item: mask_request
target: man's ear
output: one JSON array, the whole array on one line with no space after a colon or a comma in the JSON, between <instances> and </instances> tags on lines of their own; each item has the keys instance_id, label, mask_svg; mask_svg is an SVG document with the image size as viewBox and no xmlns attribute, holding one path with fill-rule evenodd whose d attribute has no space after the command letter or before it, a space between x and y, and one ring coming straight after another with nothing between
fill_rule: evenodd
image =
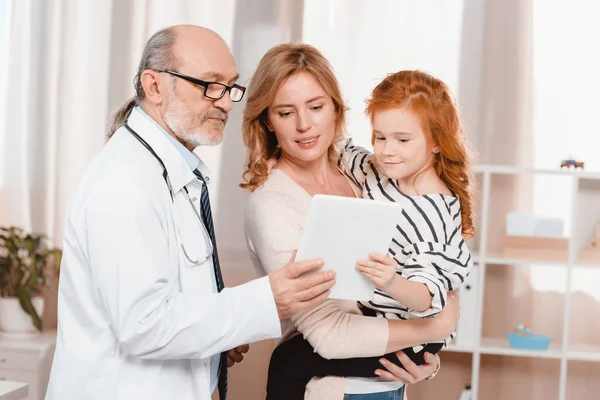
<instances>
[{"instance_id":1,"label":"man's ear","mask_svg":"<svg viewBox=\"0 0 600 400\"><path fill-rule=\"evenodd\" d=\"M144 70L141 75L140 80L142 86L145 93L145 99L151 103L155 105L159 105L164 102L165 96L165 89L166 89L164 80L162 80L158 72L150 70Z\"/></svg>"}]
</instances>

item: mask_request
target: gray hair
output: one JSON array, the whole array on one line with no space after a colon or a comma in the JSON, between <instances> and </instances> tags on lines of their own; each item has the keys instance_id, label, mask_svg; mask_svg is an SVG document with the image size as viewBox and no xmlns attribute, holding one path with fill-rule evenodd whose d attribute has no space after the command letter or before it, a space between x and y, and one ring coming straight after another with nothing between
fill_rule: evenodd
<instances>
[{"instance_id":1,"label":"gray hair","mask_svg":"<svg viewBox=\"0 0 600 400\"><path fill-rule=\"evenodd\" d=\"M176 37L173 27L169 27L156 32L148 41L145 46L138 68L137 72L133 80L135 95L121 106L118 110L114 112L108 135L109 138L125 123L134 107L140 104L145 97L145 93L141 81L141 75L146 69L155 70L176 69L178 62L173 49Z\"/></svg>"}]
</instances>

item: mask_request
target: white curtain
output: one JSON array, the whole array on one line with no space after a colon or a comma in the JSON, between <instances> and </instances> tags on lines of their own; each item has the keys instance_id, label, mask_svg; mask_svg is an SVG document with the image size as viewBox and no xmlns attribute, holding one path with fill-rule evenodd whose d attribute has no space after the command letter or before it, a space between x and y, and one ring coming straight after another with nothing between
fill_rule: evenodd
<instances>
[{"instance_id":1,"label":"white curtain","mask_svg":"<svg viewBox=\"0 0 600 400\"><path fill-rule=\"evenodd\" d=\"M91 159L105 143L109 116L127 99L133 95L132 81L146 40L156 31L167 26L183 23L199 24L214 29L230 43L233 35L235 0L190 0L175 2L166 0L104 1L50 0L4 0L7 12L3 41L7 63L0 63L4 88L0 92L0 184L0 224L17 226L47 235L61 247L64 221L68 203L78 182ZM56 327L56 289L44 292L46 306L42 321L45 328ZM206 150L206 159L220 159L219 148Z\"/></svg>"},{"instance_id":2,"label":"white curtain","mask_svg":"<svg viewBox=\"0 0 600 400\"><path fill-rule=\"evenodd\" d=\"M124 100L133 95L132 80L145 42L153 32L166 26L183 23L199 24L215 30L230 43L233 35L235 0L190 0L174 2L169 0L99 1L56 0L50 1L24 0L3 0L8 2L8 28L5 39L8 64L5 71L6 89L1 92L0 132L3 148L0 169L3 173L0 189L0 217L4 225L14 224L26 229L47 233L59 245L62 237L64 216L70 196L91 158L105 142L108 117Z\"/></svg>"},{"instance_id":3,"label":"white curtain","mask_svg":"<svg viewBox=\"0 0 600 400\"><path fill-rule=\"evenodd\" d=\"M387 74L404 69L421 69L443 79L456 94L458 89L463 8L463 0L443 1L381 0L377 1L305 0L303 40L320 49L332 64L342 87L344 96L350 109L348 116L348 133L357 144L370 149L370 123L364 114L365 100L372 90Z\"/></svg>"}]
</instances>

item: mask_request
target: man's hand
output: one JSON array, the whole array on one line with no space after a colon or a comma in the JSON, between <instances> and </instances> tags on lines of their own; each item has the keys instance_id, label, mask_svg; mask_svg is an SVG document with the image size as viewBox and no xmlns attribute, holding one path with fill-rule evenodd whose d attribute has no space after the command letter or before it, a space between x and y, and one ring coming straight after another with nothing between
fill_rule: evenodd
<instances>
[{"instance_id":1,"label":"man's hand","mask_svg":"<svg viewBox=\"0 0 600 400\"><path fill-rule=\"evenodd\" d=\"M305 273L316 270L324 265L323 260L306 260L294 262L296 251L294 251L290 260L283 268L270 274L269 278L278 313L280 319L285 319L290 317L301 311L314 306L325 300L329 294L329 290L335 283L335 272L329 271L315 273L305 276L300 276Z\"/></svg>"},{"instance_id":2,"label":"man's hand","mask_svg":"<svg viewBox=\"0 0 600 400\"><path fill-rule=\"evenodd\" d=\"M237 347L228 351L227 356L227 365L228 367L232 367L235 363L240 363L243 359L244 358L243 354L247 353L249 349L249 345L245 344Z\"/></svg>"}]
</instances>

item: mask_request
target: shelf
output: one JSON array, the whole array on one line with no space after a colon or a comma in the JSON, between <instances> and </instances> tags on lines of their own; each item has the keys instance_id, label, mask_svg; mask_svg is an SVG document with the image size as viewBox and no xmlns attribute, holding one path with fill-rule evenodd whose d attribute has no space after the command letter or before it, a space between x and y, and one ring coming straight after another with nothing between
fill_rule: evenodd
<instances>
[{"instance_id":1,"label":"shelf","mask_svg":"<svg viewBox=\"0 0 600 400\"><path fill-rule=\"evenodd\" d=\"M551 343L549 350L524 350L509 348L508 340L500 338L484 338L480 347L474 346L456 344L452 344L442 351L462 353L476 353L494 355L500 355L520 357L544 358L551 359L558 359L562 358L562 353L560 349L560 343ZM567 360L582 361L600 362L600 345L571 345L566 355Z\"/></svg>"},{"instance_id":2,"label":"shelf","mask_svg":"<svg viewBox=\"0 0 600 400\"><path fill-rule=\"evenodd\" d=\"M588 345L582 344L584 345L570 345L567 353L567 357L569 360L588 361L600 361L600 346Z\"/></svg>"},{"instance_id":3,"label":"shelf","mask_svg":"<svg viewBox=\"0 0 600 400\"><path fill-rule=\"evenodd\" d=\"M600 263L589 263L577 262L573 264L574 267L579 268L596 268L600 269Z\"/></svg>"},{"instance_id":4,"label":"shelf","mask_svg":"<svg viewBox=\"0 0 600 400\"><path fill-rule=\"evenodd\" d=\"M567 260L563 261L520 258L513 258L505 257L500 254L491 254L483 257L478 253L474 253L473 258L474 262L479 263L509 265L542 265L565 266L571 265L577 268L600 268L600 263L579 262L569 263Z\"/></svg>"},{"instance_id":5,"label":"shelf","mask_svg":"<svg viewBox=\"0 0 600 400\"><path fill-rule=\"evenodd\" d=\"M495 174L534 174L553 175L572 176L584 179L600 179L600 173L594 172L587 172L579 170L542 169L527 168L511 166L490 165L478 165L473 168L474 173L483 173L487 172Z\"/></svg>"},{"instance_id":6,"label":"shelf","mask_svg":"<svg viewBox=\"0 0 600 400\"><path fill-rule=\"evenodd\" d=\"M528 350L514 349L510 347L507 339L503 338L483 338L480 349L480 353L485 354L489 354L513 356L523 357L546 358L556 359L561 358L560 343L551 343L548 350Z\"/></svg>"},{"instance_id":7,"label":"shelf","mask_svg":"<svg viewBox=\"0 0 600 400\"><path fill-rule=\"evenodd\" d=\"M494 253L482 257L477 253L473 256L475 262L490 264L515 265L533 265L531 264L545 265L566 266L569 264L567 260L547 260L539 259L517 258L504 257L502 254Z\"/></svg>"},{"instance_id":8,"label":"shelf","mask_svg":"<svg viewBox=\"0 0 600 400\"><path fill-rule=\"evenodd\" d=\"M510 347L507 339L499 338L483 338L482 341L481 346L471 346L456 344L458 345L453 344L443 351L456 352L473 353L475 352L483 354L496 355L501 355L521 357L546 358L551 359L560 359L562 355L560 348L560 343L551 343L551 344L548 350L528 350L514 349ZM597 354L600 360L600 347ZM575 358L579 360L584 358Z\"/></svg>"}]
</instances>

